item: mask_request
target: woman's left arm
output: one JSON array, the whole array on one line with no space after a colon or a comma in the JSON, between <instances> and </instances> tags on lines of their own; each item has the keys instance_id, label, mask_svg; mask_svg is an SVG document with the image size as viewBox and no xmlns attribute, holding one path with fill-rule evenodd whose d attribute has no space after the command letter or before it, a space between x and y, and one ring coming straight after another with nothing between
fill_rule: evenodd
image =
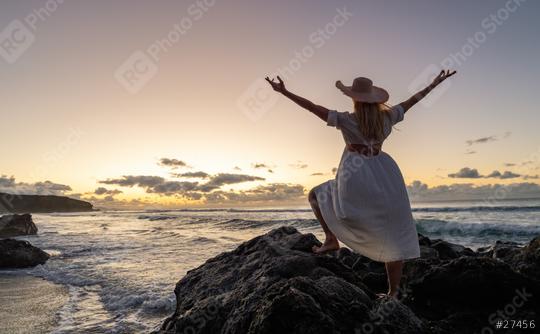
<instances>
[{"instance_id":1,"label":"woman's left arm","mask_svg":"<svg viewBox=\"0 0 540 334\"><path fill-rule=\"evenodd\" d=\"M278 82L275 82L274 79L265 78L270 84L274 90L281 93L288 98L300 106L304 108L313 113L321 119L326 122L328 117L329 110L323 106L317 105L310 101L287 90L285 87L284 83L281 78L277 75Z\"/></svg>"},{"instance_id":2,"label":"woman's left arm","mask_svg":"<svg viewBox=\"0 0 540 334\"><path fill-rule=\"evenodd\" d=\"M458 72L454 71L450 72L449 70L446 71L442 70L429 86L422 90L418 92L406 101L399 103L403 108L405 112L413 106L427 95L436 87L445 80Z\"/></svg>"}]
</instances>

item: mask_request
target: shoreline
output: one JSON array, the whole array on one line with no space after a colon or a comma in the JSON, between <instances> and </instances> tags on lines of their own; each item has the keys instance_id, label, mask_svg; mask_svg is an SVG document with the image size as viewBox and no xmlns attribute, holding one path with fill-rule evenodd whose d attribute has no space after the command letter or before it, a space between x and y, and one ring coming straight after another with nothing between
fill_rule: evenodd
<instances>
[{"instance_id":1,"label":"shoreline","mask_svg":"<svg viewBox=\"0 0 540 334\"><path fill-rule=\"evenodd\" d=\"M3 306L0 310L0 323L2 323L1 333L19 334L28 333L38 334L43 333L50 333L56 329L59 321L57 314L60 309L69 302L69 292L66 286L54 283L38 277L23 273L11 272L0 272L0 302Z\"/></svg>"}]
</instances>

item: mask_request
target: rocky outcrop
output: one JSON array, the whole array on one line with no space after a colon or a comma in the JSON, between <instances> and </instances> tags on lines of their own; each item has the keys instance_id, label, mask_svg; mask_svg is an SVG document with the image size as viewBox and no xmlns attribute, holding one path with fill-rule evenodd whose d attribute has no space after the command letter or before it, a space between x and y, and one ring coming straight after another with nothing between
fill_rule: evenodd
<instances>
[{"instance_id":1,"label":"rocky outcrop","mask_svg":"<svg viewBox=\"0 0 540 334\"><path fill-rule=\"evenodd\" d=\"M478 250L483 252L484 255L500 260L508 264L516 271L524 275L540 281L540 235L532 240L528 245L522 248L515 243L498 241L494 246Z\"/></svg>"},{"instance_id":2,"label":"rocky outcrop","mask_svg":"<svg viewBox=\"0 0 540 334\"><path fill-rule=\"evenodd\" d=\"M372 261L345 248L327 255L316 255L310 252L312 246L321 244L312 234L302 234L292 227L282 227L243 243L235 250L221 254L188 273L177 284L175 290L177 302L175 313L165 320L158 333L423 333L467 333L480 332L486 328L495 330L493 322L510 303L515 303L512 318L537 319L537 312L540 308L538 296L540 284L536 277L538 242L533 240L529 246L517 249L513 265L490 256L487 250L476 252L461 246L420 236L423 257L407 262L399 299L377 298L376 293L387 290L383 264Z\"/></svg>"},{"instance_id":3,"label":"rocky outcrop","mask_svg":"<svg viewBox=\"0 0 540 334\"><path fill-rule=\"evenodd\" d=\"M0 238L10 237L24 235L33 235L37 234L38 229L34 223L30 214L25 214L19 215L15 214L13 215L6 215L0 217Z\"/></svg>"},{"instance_id":4,"label":"rocky outcrop","mask_svg":"<svg viewBox=\"0 0 540 334\"><path fill-rule=\"evenodd\" d=\"M32 246L30 242L12 239L0 239L0 268L22 268L35 266L39 264L43 264L48 260L49 256L47 253L36 247Z\"/></svg>"},{"instance_id":5,"label":"rocky outcrop","mask_svg":"<svg viewBox=\"0 0 540 334\"><path fill-rule=\"evenodd\" d=\"M91 203L84 201L73 199L68 197L47 195L22 195L16 194L0 193L0 212L19 213L38 213L61 212L75 212L92 211L93 207Z\"/></svg>"}]
</instances>

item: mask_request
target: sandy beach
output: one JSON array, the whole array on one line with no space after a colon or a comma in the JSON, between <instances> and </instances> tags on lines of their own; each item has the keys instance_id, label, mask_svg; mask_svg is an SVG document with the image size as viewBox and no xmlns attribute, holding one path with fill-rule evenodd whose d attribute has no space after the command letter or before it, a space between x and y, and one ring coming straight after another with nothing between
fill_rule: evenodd
<instances>
[{"instance_id":1,"label":"sandy beach","mask_svg":"<svg viewBox=\"0 0 540 334\"><path fill-rule=\"evenodd\" d=\"M0 333L20 334L27 333L39 334L40 333L49 333L55 328L57 320L56 313L68 300L68 291L65 287L47 281L43 279L30 276L15 275L7 274L0 274L0 303L2 306L0 309Z\"/></svg>"}]
</instances>

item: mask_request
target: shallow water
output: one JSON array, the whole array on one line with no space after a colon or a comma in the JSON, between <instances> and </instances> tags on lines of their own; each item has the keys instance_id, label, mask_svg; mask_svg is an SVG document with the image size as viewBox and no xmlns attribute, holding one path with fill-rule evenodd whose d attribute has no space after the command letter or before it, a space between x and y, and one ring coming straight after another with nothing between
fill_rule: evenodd
<instances>
[{"instance_id":1,"label":"shallow water","mask_svg":"<svg viewBox=\"0 0 540 334\"><path fill-rule=\"evenodd\" d=\"M310 209L263 209L259 210L203 210L100 212L76 214L35 214L34 220L39 229L39 235L22 238L47 251L52 257L45 265L29 270L18 270L65 285L69 292L69 301L57 312L58 324L54 333L128 333L149 331L159 325L163 319L173 311L175 303L174 285L188 270L198 266L212 256L234 248L241 242L282 225L291 225L304 232L313 232L320 238L321 232ZM414 210L418 230L426 235L464 244L474 248L490 244L500 239L524 243L540 233L540 202L522 201L496 207L484 207L451 203L440 203L436 205L417 205Z\"/></svg>"}]
</instances>

